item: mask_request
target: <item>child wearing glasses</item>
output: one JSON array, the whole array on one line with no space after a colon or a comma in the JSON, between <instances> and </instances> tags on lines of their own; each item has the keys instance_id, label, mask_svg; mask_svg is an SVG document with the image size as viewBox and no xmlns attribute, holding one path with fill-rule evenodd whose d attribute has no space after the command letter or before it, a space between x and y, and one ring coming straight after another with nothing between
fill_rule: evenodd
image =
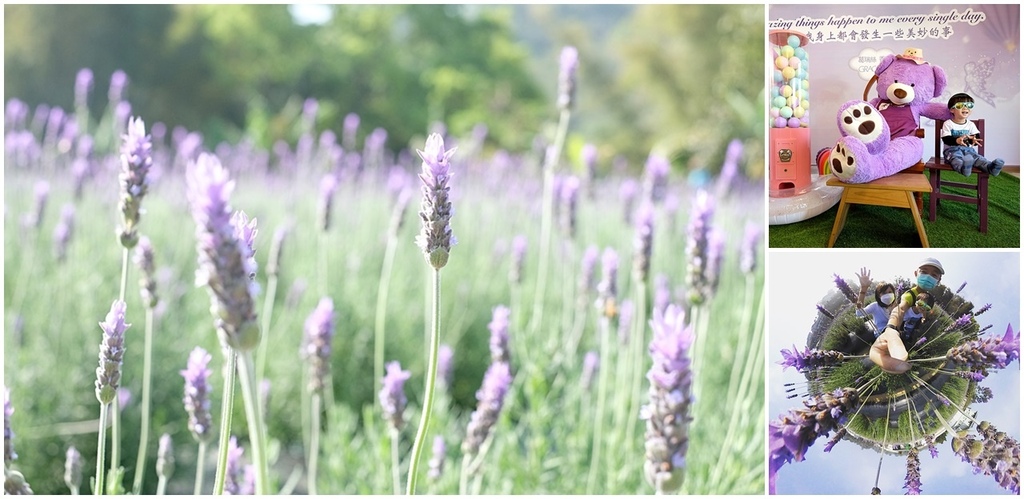
<instances>
[{"instance_id":1,"label":"child wearing glasses","mask_svg":"<svg viewBox=\"0 0 1024 499\"><path fill-rule=\"evenodd\" d=\"M974 122L968 119L974 106L974 99L966 93L956 93L948 100L947 105L954 118L945 121L941 129L940 137L944 145L943 156L946 162L956 171L966 176L970 176L973 168L994 176L998 175L1005 163L1001 158L990 161L978 154L975 146L983 142L979 131Z\"/></svg>"}]
</instances>

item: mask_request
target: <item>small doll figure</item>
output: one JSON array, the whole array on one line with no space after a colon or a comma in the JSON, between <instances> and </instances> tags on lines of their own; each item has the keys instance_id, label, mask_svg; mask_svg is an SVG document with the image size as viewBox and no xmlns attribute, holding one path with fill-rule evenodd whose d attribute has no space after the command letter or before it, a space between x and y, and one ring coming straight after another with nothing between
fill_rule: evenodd
<instances>
[{"instance_id":1,"label":"small doll figure","mask_svg":"<svg viewBox=\"0 0 1024 499\"><path fill-rule=\"evenodd\" d=\"M941 139L944 145L943 158L954 170L966 176L970 176L973 168L996 177L1003 167L1004 162L1001 158L990 161L978 154L976 146L982 142L979 131L974 122L968 120L974 105L974 99L966 93L957 93L950 98L947 104L953 118L944 122L940 134Z\"/></svg>"}]
</instances>

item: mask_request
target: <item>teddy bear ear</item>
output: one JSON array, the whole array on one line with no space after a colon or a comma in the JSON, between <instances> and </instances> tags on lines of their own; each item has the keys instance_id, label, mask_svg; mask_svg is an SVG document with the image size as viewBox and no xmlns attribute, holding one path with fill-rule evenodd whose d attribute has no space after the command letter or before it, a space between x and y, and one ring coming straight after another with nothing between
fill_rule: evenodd
<instances>
[{"instance_id":1,"label":"teddy bear ear","mask_svg":"<svg viewBox=\"0 0 1024 499\"><path fill-rule=\"evenodd\" d=\"M941 67L933 65L933 69L935 80L934 98L940 97L942 93L946 87L947 83L947 77L945 71Z\"/></svg>"},{"instance_id":2,"label":"teddy bear ear","mask_svg":"<svg viewBox=\"0 0 1024 499\"><path fill-rule=\"evenodd\" d=\"M889 54L883 58L876 68L874 72L875 75L879 75L883 72L895 61L896 57L894 54Z\"/></svg>"}]
</instances>

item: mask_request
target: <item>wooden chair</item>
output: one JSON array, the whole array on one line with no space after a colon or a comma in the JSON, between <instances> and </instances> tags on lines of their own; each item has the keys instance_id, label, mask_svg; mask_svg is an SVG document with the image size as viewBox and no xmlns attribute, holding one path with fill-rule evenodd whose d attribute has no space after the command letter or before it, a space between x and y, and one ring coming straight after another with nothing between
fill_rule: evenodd
<instances>
[{"instance_id":1,"label":"wooden chair","mask_svg":"<svg viewBox=\"0 0 1024 499\"><path fill-rule=\"evenodd\" d=\"M835 242L844 227L850 204L858 204L882 206L910 209L923 248L928 248L929 244L921 216L923 209L923 193L931 191L931 187L923 173L925 169L925 163L920 161L914 165L896 174L861 184L847 184L833 177L827 181L826 185L844 187L835 221L830 236L827 247L834 247ZM864 89L863 100L867 101L869 91L877 79L877 75L869 81ZM915 132L915 136L924 139L924 130L919 128Z\"/></svg>"},{"instance_id":2,"label":"wooden chair","mask_svg":"<svg viewBox=\"0 0 1024 499\"><path fill-rule=\"evenodd\" d=\"M929 172L929 179L931 188L929 202L929 221L935 221L937 209L940 199L962 202L976 205L979 216L979 231L987 234L988 222L988 198L989 174L978 170L973 170L972 175L977 174L977 183L971 183L957 182L941 179L942 172L955 172L951 166L946 163L941 154L942 146L940 132L945 120L936 120L935 127L934 155L924 166ZM940 191L942 187L954 187L976 191L970 196ZM984 138L985 134L985 128L984 119L973 120ZM978 153L984 156L984 140L978 147Z\"/></svg>"}]
</instances>

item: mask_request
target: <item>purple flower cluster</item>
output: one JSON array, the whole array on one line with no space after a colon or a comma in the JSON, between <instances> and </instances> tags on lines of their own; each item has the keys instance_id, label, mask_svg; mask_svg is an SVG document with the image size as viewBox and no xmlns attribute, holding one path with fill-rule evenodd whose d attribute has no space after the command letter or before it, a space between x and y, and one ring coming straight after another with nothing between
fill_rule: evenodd
<instances>
[{"instance_id":1,"label":"purple flower cluster","mask_svg":"<svg viewBox=\"0 0 1024 499\"><path fill-rule=\"evenodd\" d=\"M319 226L322 231L326 231L330 228L333 198L337 190L338 184L337 178L333 173L328 173L321 179L319 187L320 190L318 200Z\"/></svg>"},{"instance_id":2,"label":"purple flower cluster","mask_svg":"<svg viewBox=\"0 0 1024 499\"><path fill-rule=\"evenodd\" d=\"M842 277L837 274L834 274L834 281L837 288L851 303L856 304L858 300L857 296L846 281Z\"/></svg>"},{"instance_id":3,"label":"purple flower cluster","mask_svg":"<svg viewBox=\"0 0 1024 499\"><path fill-rule=\"evenodd\" d=\"M478 403L476 410L472 413L467 429L465 439L462 444L462 449L465 454L475 456L497 422L499 416L512 381L512 376L508 364L503 362L492 363L485 373L481 389L477 391L476 396Z\"/></svg>"},{"instance_id":4,"label":"purple flower cluster","mask_svg":"<svg viewBox=\"0 0 1024 499\"><path fill-rule=\"evenodd\" d=\"M69 446L66 453L64 477L65 483L70 489L77 491L81 485L83 465L84 465L80 452L73 446Z\"/></svg>"},{"instance_id":5,"label":"purple flower cluster","mask_svg":"<svg viewBox=\"0 0 1024 499\"><path fill-rule=\"evenodd\" d=\"M508 363L510 359L509 346L508 348L509 336L509 331L510 309L502 305L493 308L492 321L487 325L491 333L489 342L492 362L501 362Z\"/></svg>"},{"instance_id":6,"label":"purple flower cluster","mask_svg":"<svg viewBox=\"0 0 1024 499\"><path fill-rule=\"evenodd\" d=\"M120 383L122 363L125 349L124 331L131 325L125 323L126 304L119 300L113 302L104 322L99 323L103 333L99 351L99 365L96 370L97 378L95 384L95 391L97 398L101 404L108 404L113 401Z\"/></svg>"},{"instance_id":7,"label":"purple flower cluster","mask_svg":"<svg viewBox=\"0 0 1024 499\"><path fill-rule=\"evenodd\" d=\"M152 148L151 137L145 133L145 124L141 118L136 117L129 120L121 149L121 171L119 177L121 187L119 205L123 218L123 224L118 231L119 240L123 246L130 249L137 243L138 237L136 230L140 216L141 201L148 189L147 175L152 166Z\"/></svg>"},{"instance_id":8,"label":"purple flower cluster","mask_svg":"<svg viewBox=\"0 0 1024 499\"><path fill-rule=\"evenodd\" d=\"M158 297L156 293L156 270L154 260L154 253L152 245L148 237L142 235L139 240L134 252L133 259L135 263L140 269L139 283L140 293L143 303L149 309L155 308L158 302Z\"/></svg>"},{"instance_id":9,"label":"purple flower cluster","mask_svg":"<svg viewBox=\"0 0 1024 499\"><path fill-rule=\"evenodd\" d=\"M5 386L4 413L4 461L5 465L9 464L13 460L17 459L17 455L14 449L13 443L14 435L11 425L11 418L14 412L14 409L10 399L10 389Z\"/></svg>"},{"instance_id":10,"label":"purple flower cluster","mask_svg":"<svg viewBox=\"0 0 1024 499\"><path fill-rule=\"evenodd\" d=\"M619 261L617 253L611 248L606 248L602 255L602 279L597 285L598 298L597 305L600 313L607 318L614 318L617 314L617 307L616 303L617 291L617 276Z\"/></svg>"},{"instance_id":11,"label":"purple flower cluster","mask_svg":"<svg viewBox=\"0 0 1024 499\"><path fill-rule=\"evenodd\" d=\"M224 492L225 495L251 495L255 487L248 478L246 467L243 461L244 449L237 444L236 437L232 436L229 438L227 463L225 473L226 478Z\"/></svg>"},{"instance_id":12,"label":"purple flower cluster","mask_svg":"<svg viewBox=\"0 0 1024 499\"><path fill-rule=\"evenodd\" d=\"M520 234L513 237L511 253L512 260L509 272L509 281L513 284L518 285L522 283L523 271L528 242L524 235Z\"/></svg>"},{"instance_id":13,"label":"purple flower cluster","mask_svg":"<svg viewBox=\"0 0 1024 499\"><path fill-rule=\"evenodd\" d=\"M844 356L841 352L829 350L812 349L805 347L802 353L794 344L792 351L782 348L781 353L784 359L778 363L782 365L784 370L789 367L793 367L798 371L805 371L821 367L837 365L844 360Z\"/></svg>"},{"instance_id":14,"label":"purple flower cluster","mask_svg":"<svg viewBox=\"0 0 1024 499\"><path fill-rule=\"evenodd\" d=\"M206 441L212 436L210 432L212 425L210 410L210 391L209 378L212 372L208 367L211 358L210 354L200 347L195 347L190 354L185 369L180 372L184 379L184 394L183 403L189 417L188 422L188 428L197 441Z\"/></svg>"},{"instance_id":15,"label":"purple flower cluster","mask_svg":"<svg viewBox=\"0 0 1024 499\"><path fill-rule=\"evenodd\" d=\"M566 236L571 239L575 238L577 226L578 196L580 185L580 181L578 177L574 176L568 176L561 182L558 192L559 198L562 205L559 210L559 223Z\"/></svg>"},{"instance_id":16,"label":"purple flower cluster","mask_svg":"<svg viewBox=\"0 0 1024 499\"><path fill-rule=\"evenodd\" d=\"M644 203L637 212L636 217L636 233L634 241L633 275L640 282L646 282L650 272L653 245L654 223L654 213L653 206L648 203Z\"/></svg>"},{"instance_id":17,"label":"purple flower cluster","mask_svg":"<svg viewBox=\"0 0 1024 499\"><path fill-rule=\"evenodd\" d=\"M400 362L394 361L386 364L386 372L382 382L382 388L379 394L380 401L383 412L391 427L395 431L400 431L404 426L403 414L407 404L407 399L404 392L404 384L411 376L411 372L402 370Z\"/></svg>"},{"instance_id":18,"label":"purple flower cluster","mask_svg":"<svg viewBox=\"0 0 1024 499\"><path fill-rule=\"evenodd\" d=\"M1005 368L1013 361L1020 358L1020 332L1014 333L1012 325L1008 325L1007 330L1003 337L986 337L982 339L974 340L951 348L947 354L947 358L972 370L978 370L984 373L990 368Z\"/></svg>"},{"instance_id":19,"label":"purple flower cluster","mask_svg":"<svg viewBox=\"0 0 1024 499\"><path fill-rule=\"evenodd\" d=\"M437 371L438 381L442 383L444 387L450 387L453 377L453 351L451 347L446 344L439 345L438 354L438 366Z\"/></svg>"},{"instance_id":20,"label":"purple flower cluster","mask_svg":"<svg viewBox=\"0 0 1024 499\"><path fill-rule=\"evenodd\" d=\"M987 476L992 476L999 485L1015 494L1020 494L1019 484L1020 448L1019 442L1003 432L999 431L988 422L982 421L977 425L976 429L979 438L967 435L966 431L962 432L954 437L952 441L952 449L963 461L972 464L975 474L981 473Z\"/></svg>"},{"instance_id":21,"label":"purple flower cluster","mask_svg":"<svg viewBox=\"0 0 1024 499\"><path fill-rule=\"evenodd\" d=\"M330 360L334 330L334 311L332 298L322 297L314 311L306 319L304 327L305 335L301 355L309 364L309 390L314 393L320 393L325 387L327 378L330 374Z\"/></svg>"},{"instance_id":22,"label":"purple flower cluster","mask_svg":"<svg viewBox=\"0 0 1024 499\"><path fill-rule=\"evenodd\" d=\"M921 491L920 461L917 449L912 449L907 456L906 473L904 489L906 489L906 495L920 495Z\"/></svg>"},{"instance_id":23,"label":"purple flower cluster","mask_svg":"<svg viewBox=\"0 0 1024 499\"><path fill-rule=\"evenodd\" d=\"M983 307L973 314L976 317L981 315L991 309L992 305L991 303L984 305Z\"/></svg>"},{"instance_id":24,"label":"purple flower cluster","mask_svg":"<svg viewBox=\"0 0 1024 499\"><path fill-rule=\"evenodd\" d=\"M754 271L757 261L758 245L762 231L761 226L752 222L747 222L744 235L743 242L740 249L740 270L745 274L750 274Z\"/></svg>"},{"instance_id":25,"label":"purple flower cluster","mask_svg":"<svg viewBox=\"0 0 1024 499\"><path fill-rule=\"evenodd\" d=\"M585 249L581 259L581 267L579 285L579 290L580 296L587 296L595 288L595 280L594 282L596 264L599 256L599 250L595 245L590 245Z\"/></svg>"},{"instance_id":26,"label":"purple flower cluster","mask_svg":"<svg viewBox=\"0 0 1024 499\"><path fill-rule=\"evenodd\" d=\"M668 175L671 167L668 159L662 155L653 153L648 156L645 164L644 177L644 188L646 199L655 204L662 202L665 197L668 185Z\"/></svg>"},{"instance_id":27,"label":"purple flower cluster","mask_svg":"<svg viewBox=\"0 0 1024 499\"><path fill-rule=\"evenodd\" d=\"M445 458L447 450L443 437L439 436L435 436L432 447L432 455L428 463L428 478L436 481L443 474L444 468Z\"/></svg>"},{"instance_id":28,"label":"purple flower cluster","mask_svg":"<svg viewBox=\"0 0 1024 499\"><path fill-rule=\"evenodd\" d=\"M235 184L216 156L203 153L187 168L186 179L192 215L196 223L198 266L196 273L196 286L206 285L211 299L211 312L222 344L238 351L250 351L258 345L261 335L255 309L254 300L258 287L250 275L255 272L251 238L255 236L255 221L245 224L244 217L232 219L229 198ZM244 222L241 227L235 225L240 221Z\"/></svg>"},{"instance_id":29,"label":"purple flower cluster","mask_svg":"<svg viewBox=\"0 0 1024 499\"><path fill-rule=\"evenodd\" d=\"M828 318L830 319L834 319L835 318L834 314L829 311L824 307L820 304L816 304L816 306L817 310Z\"/></svg>"},{"instance_id":30,"label":"purple flower cluster","mask_svg":"<svg viewBox=\"0 0 1024 499\"><path fill-rule=\"evenodd\" d=\"M786 463L803 461L805 453L818 437L827 436L831 431L836 430L844 423L847 413L857 404L858 396L856 390L849 388L842 388L830 393L824 393L804 401L805 408L792 410L778 420L769 423L769 492L774 495L776 477L779 469Z\"/></svg>"},{"instance_id":31,"label":"purple flower cluster","mask_svg":"<svg viewBox=\"0 0 1024 499\"><path fill-rule=\"evenodd\" d=\"M711 229L711 221L714 211L714 201L707 192L702 190L694 197L690 219L687 230L687 243L686 254L688 259L686 285L689 289L689 301L695 305L700 305L710 298L711 294L707 272L708 264L708 257L709 233Z\"/></svg>"},{"instance_id":32,"label":"purple flower cluster","mask_svg":"<svg viewBox=\"0 0 1024 499\"><path fill-rule=\"evenodd\" d=\"M62 208L59 222L55 227L53 233L53 238L54 252L58 262L63 262L66 257L67 246L73 236L75 221L75 209L73 204L65 204Z\"/></svg>"},{"instance_id":33,"label":"purple flower cluster","mask_svg":"<svg viewBox=\"0 0 1024 499\"><path fill-rule=\"evenodd\" d=\"M156 470L158 477L164 480L169 480L174 471L175 463L173 452L173 443L170 434L165 433L160 436L158 447L158 452L156 462Z\"/></svg>"},{"instance_id":34,"label":"purple flower cluster","mask_svg":"<svg viewBox=\"0 0 1024 499\"><path fill-rule=\"evenodd\" d=\"M415 241L424 253L425 257L432 267L438 270L446 265L452 245L456 244L456 239L452 234L450 221L453 215L453 211L449 198L451 171L450 159L455 152L456 148L445 150L442 136L435 133L428 136L424 151L416 150L422 160L422 171L419 176L423 184L422 189L423 196L420 214L422 222L422 229Z\"/></svg>"},{"instance_id":35,"label":"purple flower cluster","mask_svg":"<svg viewBox=\"0 0 1024 499\"><path fill-rule=\"evenodd\" d=\"M673 304L668 306L664 314L656 314L650 322L654 334L649 349L653 365L646 375L650 383L649 394L649 403L641 409L641 419L646 420L644 476L659 494L674 492L682 486L684 477L688 444L688 430L691 419L690 413L692 380L690 350L694 337L693 330L687 325L684 310Z\"/></svg>"},{"instance_id":36,"label":"purple flower cluster","mask_svg":"<svg viewBox=\"0 0 1024 499\"><path fill-rule=\"evenodd\" d=\"M581 378L581 383L584 391L589 391L592 387L595 376L600 366L600 359L599 354L595 351L589 351L584 355L583 366L583 370Z\"/></svg>"},{"instance_id":37,"label":"purple flower cluster","mask_svg":"<svg viewBox=\"0 0 1024 499\"><path fill-rule=\"evenodd\" d=\"M578 66L578 52L576 48L572 46L564 46L561 52L560 57L557 105L559 110L564 111L570 110L573 106L575 100L576 80L576 74Z\"/></svg>"}]
</instances>

